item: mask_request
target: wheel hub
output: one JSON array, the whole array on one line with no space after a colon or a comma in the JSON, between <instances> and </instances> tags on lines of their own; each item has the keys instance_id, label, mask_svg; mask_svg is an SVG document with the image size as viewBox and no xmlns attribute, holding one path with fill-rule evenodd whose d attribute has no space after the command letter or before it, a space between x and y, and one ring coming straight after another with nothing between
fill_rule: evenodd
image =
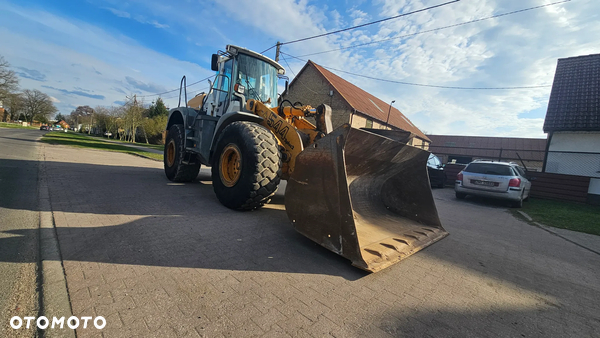
<instances>
[{"instance_id":1,"label":"wheel hub","mask_svg":"<svg viewBox=\"0 0 600 338\"><path fill-rule=\"evenodd\" d=\"M168 166L171 167L173 166L175 161L176 148L175 141L171 139L167 146L167 155L166 157Z\"/></svg>"},{"instance_id":2,"label":"wheel hub","mask_svg":"<svg viewBox=\"0 0 600 338\"><path fill-rule=\"evenodd\" d=\"M222 183L227 187L231 187L235 185L239 179L241 175L241 153L238 147L234 144L228 144L224 149L221 155L220 160L220 166L219 170Z\"/></svg>"}]
</instances>

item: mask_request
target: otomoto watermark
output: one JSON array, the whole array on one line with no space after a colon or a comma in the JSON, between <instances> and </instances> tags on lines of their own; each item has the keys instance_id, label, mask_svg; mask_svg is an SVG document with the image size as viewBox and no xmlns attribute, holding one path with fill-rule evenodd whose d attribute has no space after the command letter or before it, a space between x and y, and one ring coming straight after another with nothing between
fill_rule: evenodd
<instances>
[{"instance_id":1,"label":"otomoto watermark","mask_svg":"<svg viewBox=\"0 0 600 338\"><path fill-rule=\"evenodd\" d=\"M97 329L102 329L106 326L106 322L105 318L101 316L93 317L83 316L80 318L72 316L65 320L65 317L52 317L52 321L45 316L35 317L23 317L15 316L10 319L10 326L14 329L19 329L23 328L28 329L36 327L43 330L50 328L54 329L58 328L62 329L67 327L71 329L77 329L81 325L83 329L88 328L88 322L91 322L90 327L91 329L92 325Z\"/></svg>"}]
</instances>

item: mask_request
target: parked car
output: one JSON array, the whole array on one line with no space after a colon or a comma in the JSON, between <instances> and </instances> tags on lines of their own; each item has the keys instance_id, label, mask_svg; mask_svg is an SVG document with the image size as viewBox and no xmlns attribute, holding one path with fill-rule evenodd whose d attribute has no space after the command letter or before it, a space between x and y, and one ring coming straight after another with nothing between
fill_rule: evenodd
<instances>
[{"instance_id":1,"label":"parked car","mask_svg":"<svg viewBox=\"0 0 600 338\"><path fill-rule=\"evenodd\" d=\"M444 187L447 179L446 174L444 170L444 166L439 158L435 154L430 154L427 164L427 168L429 176L431 186L442 188Z\"/></svg>"},{"instance_id":2,"label":"parked car","mask_svg":"<svg viewBox=\"0 0 600 338\"><path fill-rule=\"evenodd\" d=\"M40 130L46 131L50 130L49 126L43 125L40 127Z\"/></svg>"},{"instance_id":3,"label":"parked car","mask_svg":"<svg viewBox=\"0 0 600 338\"><path fill-rule=\"evenodd\" d=\"M455 184L455 193L457 199L462 199L469 195L497 198L512 201L515 207L522 207L523 201L528 199L531 187L531 183L526 177L525 170L514 163L485 161L478 160L470 163L458 174Z\"/></svg>"},{"instance_id":4,"label":"parked car","mask_svg":"<svg viewBox=\"0 0 600 338\"><path fill-rule=\"evenodd\" d=\"M104 133L104 137L105 136L109 138L112 137L112 133L107 131L107 132Z\"/></svg>"}]
</instances>

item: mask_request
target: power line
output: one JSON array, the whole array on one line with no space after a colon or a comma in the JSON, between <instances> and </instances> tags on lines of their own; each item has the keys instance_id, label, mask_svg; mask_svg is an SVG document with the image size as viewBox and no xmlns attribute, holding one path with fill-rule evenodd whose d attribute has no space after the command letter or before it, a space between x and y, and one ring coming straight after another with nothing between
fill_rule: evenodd
<instances>
[{"instance_id":1,"label":"power line","mask_svg":"<svg viewBox=\"0 0 600 338\"><path fill-rule=\"evenodd\" d=\"M139 95L138 96L138 97L143 98L143 97L158 96L165 94L171 93L177 91L181 89L182 88L177 88L172 90L160 93L153 94ZM212 77L216 76L215 75L211 75L211 76L205 78L198 81L185 86L185 88L188 88L201 82L211 78Z\"/></svg>"},{"instance_id":2,"label":"power line","mask_svg":"<svg viewBox=\"0 0 600 338\"><path fill-rule=\"evenodd\" d=\"M524 86L508 87L471 87L449 86L436 85L424 84L408 82L385 79L350 72L323 65L320 65L321 67L339 72L344 73L351 75L370 79L384 82L415 86L426 87L439 88L448 89L471 90L498 90L521 89L530 89L551 87L551 85ZM301 61L307 62L309 61L291 55L283 52L280 53Z\"/></svg>"},{"instance_id":3,"label":"power line","mask_svg":"<svg viewBox=\"0 0 600 338\"><path fill-rule=\"evenodd\" d=\"M491 19L523 12L568 2L573 0L564 0L556 2L523 9L491 16L456 24L441 27L404 35L359 44L318 52L301 55L298 57L303 57L322 54L328 53L336 51L349 49L354 48L362 47L383 42L393 40L404 38L417 35L436 31L459 26Z\"/></svg>"},{"instance_id":4,"label":"power line","mask_svg":"<svg viewBox=\"0 0 600 338\"><path fill-rule=\"evenodd\" d=\"M281 43L278 45L283 45L295 43L317 38L334 34L350 30L367 26L386 21L391 20L410 15L425 11L455 3L461 0L453 0L444 3L424 8L410 12L401 14L394 16L370 22L359 25L346 28L330 32L320 34L308 37L290 41ZM262 54L277 46L276 44L261 52Z\"/></svg>"},{"instance_id":5,"label":"power line","mask_svg":"<svg viewBox=\"0 0 600 338\"><path fill-rule=\"evenodd\" d=\"M298 80L297 80L300 84L313 93L317 95L323 95L325 94L319 93L313 90L302 82ZM288 68L292 73L294 76L295 79L296 77L296 75L287 61L288 60L284 57L286 56L281 55L284 61L288 67Z\"/></svg>"}]
</instances>

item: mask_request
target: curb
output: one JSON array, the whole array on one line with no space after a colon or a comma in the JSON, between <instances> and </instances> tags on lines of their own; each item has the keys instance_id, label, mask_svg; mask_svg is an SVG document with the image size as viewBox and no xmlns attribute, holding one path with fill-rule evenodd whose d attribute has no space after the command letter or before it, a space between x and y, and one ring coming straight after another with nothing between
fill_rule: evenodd
<instances>
[{"instance_id":1,"label":"curb","mask_svg":"<svg viewBox=\"0 0 600 338\"><path fill-rule=\"evenodd\" d=\"M41 282L40 299L40 314L50 318L54 316L59 318L64 316L67 319L72 316L72 312L70 300L68 293L64 270L51 207L45 164L45 146L42 144L39 162L39 185L38 196L39 200L40 236L40 278ZM42 336L52 338L56 337L75 338L76 336L75 330L68 328L65 323L64 329L48 329L42 332Z\"/></svg>"},{"instance_id":2,"label":"curb","mask_svg":"<svg viewBox=\"0 0 600 338\"><path fill-rule=\"evenodd\" d=\"M562 235L555 231L552 227L533 221L533 219L526 213L522 211L517 211L530 222L536 226L542 229L569 242L589 251L598 255L600 255L600 252L597 251L579 243Z\"/></svg>"}]
</instances>

